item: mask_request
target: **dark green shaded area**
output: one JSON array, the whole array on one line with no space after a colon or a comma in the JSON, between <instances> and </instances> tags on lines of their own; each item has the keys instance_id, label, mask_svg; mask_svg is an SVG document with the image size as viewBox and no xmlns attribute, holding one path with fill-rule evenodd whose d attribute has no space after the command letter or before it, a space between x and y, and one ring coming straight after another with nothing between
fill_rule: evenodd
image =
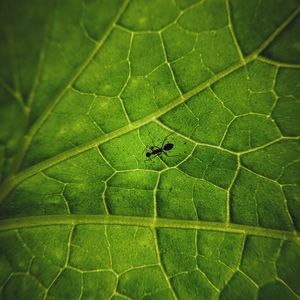
<instances>
[{"instance_id":1,"label":"dark green shaded area","mask_svg":"<svg viewBox=\"0 0 300 300\"><path fill-rule=\"evenodd\" d=\"M271 43L263 53L263 55L267 57L275 60L280 62L300 64L300 51L299 42L297 42L297 38L300 34L300 17L298 17L293 20L282 34Z\"/></svg>"},{"instance_id":2,"label":"dark green shaded area","mask_svg":"<svg viewBox=\"0 0 300 300\"><path fill-rule=\"evenodd\" d=\"M34 277L26 275L13 275L8 281L4 289L3 290L3 298L6 299L12 300L16 298L31 299L29 298L41 299L44 295L43 289L42 288ZM17 289L15 288L18 287Z\"/></svg>"},{"instance_id":3,"label":"dark green shaded area","mask_svg":"<svg viewBox=\"0 0 300 300\"><path fill-rule=\"evenodd\" d=\"M241 270L256 282L260 286L261 286L271 281L277 276L276 263L281 246L281 241L268 238L251 236L246 239L245 243L243 256L241 260Z\"/></svg>"},{"instance_id":4,"label":"dark green shaded area","mask_svg":"<svg viewBox=\"0 0 300 300\"><path fill-rule=\"evenodd\" d=\"M274 281L270 283L269 283L262 287L262 288L259 293L258 298L259 299L263 299L270 300L276 297L280 299L297 299L297 298L294 293L281 282L279 281Z\"/></svg>"},{"instance_id":5,"label":"dark green shaded area","mask_svg":"<svg viewBox=\"0 0 300 300\"><path fill-rule=\"evenodd\" d=\"M287 205L294 223L298 231L300 227L300 196L299 198L300 192L300 185L298 184L294 185L288 186L283 187L283 191L285 196L287 200Z\"/></svg>"},{"instance_id":6,"label":"dark green shaded area","mask_svg":"<svg viewBox=\"0 0 300 300\"><path fill-rule=\"evenodd\" d=\"M44 3L35 0L31 0L25 3L19 3L19 1L1 1L0 7L1 15L1 23L0 38L3 45L0 50L1 60L3 59L3 63L1 66L1 79L18 91L25 101L29 101L32 88L40 59L40 54L43 48L45 42L45 38L49 33L49 26L52 22L53 15L54 11L55 1ZM77 11L74 5L73 12ZM28 34L30 32L35 34Z\"/></svg>"},{"instance_id":7,"label":"dark green shaded area","mask_svg":"<svg viewBox=\"0 0 300 300\"><path fill-rule=\"evenodd\" d=\"M257 295L257 288L249 278L242 273L240 272L236 272L231 278L230 280L221 293L220 299L232 299L236 300L241 299L245 300L248 299L256 299Z\"/></svg>"},{"instance_id":8,"label":"dark green shaded area","mask_svg":"<svg viewBox=\"0 0 300 300\"><path fill-rule=\"evenodd\" d=\"M292 230L293 226L283 193L278 183L258 175L243 168L242 168L237 177L235 184L230 192L231 217L234 223L256 226L259 226L277 229L288 230Z\"/></svg>"},{"instance_id":9,"label":"dark green shaded area","mask_svg":"<svg viewBox=\"0 0 300 300\"><path fill-rule=\"evenodd\" d=\"M299 160L300 158L300 145L298 140L287 140L282 140L268 146L262 149L242 155L241 161L243 165L257 173L267 177L276 181L281 184L295 184L299 182L300 174Z\"/></svg>"},{"instance_id":10,"label":"dark green shaded area","mask_svg":"<svg viewBox=\"0 0 300 300\"><path fill-rule=\"evenodd\" d=\"M292 12L297 8L298 4L297 0L291 0L286 2L279 0L267 0L262 2L256 1L245 1L231 0L230 3L232 14L232 21L238 41L243 51L248 54L257 49L281 23L283 23Z\"/></svg>"},{"instance_id":11,"label":"dark green shaded area","mask_svg":"<svg viewBox=\"0 0 300 300\"><path fill-rule=\"evenodd\" d=\"M17 99L13 99L15 98L7 92L4 88L0 87L0 103L1 107L0 112L0 120L1 118L0 127L0 183L6 177L13 165L15 153L18 149L19 144L23 137L26 121L26 115Z\"/></svg>"},{"instance_id":12,"label":"dark green shaded area","mask_svg":"<svg viewBox=\"0 0 300 300\"><path fill-rule=\"evenodd\" d=\"M204 231L198 231L197 238L197 245L198 249L197 262L198 267L219 290L225 289L228 282L234 275L234 271L239 264L240 252L243 246L243 239L241 235L220 233L216 232L208 233Z\"/></svg>"},{"instance_id":13,"label":"dark green shaded area","mask_svg":"<svg viewBox=\"0 0 300 300\"><path fill-rule=\"evenodd\" d=\"M299 273L300 269L299 259L300 255L300 251L299 247L298 247L292 243L288 242L285 242L282 247L280 251L280 255L277 261L276 266L279 277L283 279L291 288L295 293L299 294L299 286L297 283L297 277ZM292 268L287 268L287 266L291 261L295 261Z\"/></svg>"},{"instance_id":14,"label":"dark green shaded area","mask_svg":"<svg viewBox=\"0 0 300 300\"><path fill-rule=\"evenodd\" d=\"M279 69L277 77L278 79L275 86L275 90L278 94L279 98L272 114L273 117L278 124L283 134L287 136L298 136L299 134L300 120L299 122L300 109L299 100L300 94L299 83L299 70L295 69L290 69L282 68L284 69Z\"/></svg>"}]
</instances>

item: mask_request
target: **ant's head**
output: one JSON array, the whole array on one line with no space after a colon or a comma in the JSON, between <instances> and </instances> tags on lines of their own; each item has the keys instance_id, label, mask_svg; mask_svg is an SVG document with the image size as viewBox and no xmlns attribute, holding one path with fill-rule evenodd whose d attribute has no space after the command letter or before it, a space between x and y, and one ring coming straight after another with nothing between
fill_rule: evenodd
<instances>
[{"instance_id":1,"label":"ant's head","mask_svg":"<svg viewBox=\"0 0 300 300\"><path fill-rule=\"evenodd\" d=\"M148 157L148 159L151 155L151 153L150 152L146 152L146 157Z\"/></svg>"}]
</instances>

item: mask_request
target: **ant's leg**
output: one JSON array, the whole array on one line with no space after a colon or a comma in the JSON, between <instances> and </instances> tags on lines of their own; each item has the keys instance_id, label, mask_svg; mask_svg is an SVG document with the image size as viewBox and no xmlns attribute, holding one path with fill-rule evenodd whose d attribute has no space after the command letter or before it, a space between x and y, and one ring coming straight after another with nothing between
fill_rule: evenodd
<instances>
[{"instance_id":1,"label":"ant's leg","mask_svg":"<svg viewBox=\"0 0 300 300\"><path fill-rule=\"evenodd\" d=\"M149 161L150 160L151 161L155 159L155 158L160 156L160 154L155 154L155 156L154 154L152 158L150 157L144 161Z\"/></svg>"},{"instance_id":2,"label":"ant's leg","mask_svg":"<svg viewBox=\"0 0 300 300\"><path fill-rule=\"evenodd\" d=\"M150 150L151 152L151 149L150 148L147 144L142 152L143 155L144 153L145 152Z\"/></svg>"},{"instance_id":3,"label":"ant's leg","mask_svg":"<svg viewBox=\"0 0 300 300\"><path fill-rule=\"evenodd\" d=\"M151 139L152 143L153 146L149 147L153 149L150 150L154 150L154 148L159 149L159 147L155 145L153 138L150 134L149 132L148 132Z\"/></svg>"},{"instance_id":4,"label":"ant's leg","mask_svg":"<svg viewBox=\"0 0 300 300\"><path fill-rule=\"evenodd\" d=\"M163 149L166 139L171 135L175 133L176 132L173 132L171 133L165 137L162 143L161 148L162 149Z\"/></svg>"},{"instance_id":5,"label":"ant's leg","mask_svg":"<svg viewBox=\"0 0 300 300\"><path fill-rule=\"evenodd\" d=\"M168 152L164 151L161 153L164 153L166 156L171 157L175 157L180 155L170 155L166 153Z\"/></svg>"},{"instance_id":6,"label":"ant's leg","mask_svg":"<svg viewBox=\"0 0 300 300\"><path fill-rule=\"evenodd\" d=\"M149 137L150 136L152 142L152 146L146 145L146 146L143 151L142 153L144 153L146 151L150 152L150 155L154 153L152 152L156 149L160 149L160 147L156 146L154 143L153 137L151 136L149 132L148 133Z\"/></svg>"}]
</instances>

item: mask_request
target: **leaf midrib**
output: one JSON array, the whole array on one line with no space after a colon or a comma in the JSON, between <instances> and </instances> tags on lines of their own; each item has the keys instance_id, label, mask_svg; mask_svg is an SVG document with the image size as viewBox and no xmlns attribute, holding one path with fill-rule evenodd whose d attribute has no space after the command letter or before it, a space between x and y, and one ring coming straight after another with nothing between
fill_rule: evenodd
<instances>
[{"instance_id":1,"label":"leaf midrib","mask_svg":"<svg viewBox=\"0 0 300 300\"><path fill-rule=\"evenodd\" d=\"M123 127L95 139L91 141L72 148L59 154L47 159L13 175L5 180L0 187L0 204L10 191L21 182L39 172L48 168L73 156L77 155L97 146L129 132L142 126L160 117L208 87L222 78L230 74L236 70L244 66L248 63L255 60L259 55L277 36L280 32L284 30L287 26L300 12L300 4L298 7L259 47L244 59L244 60L230 66L224 70L216 74L204 82L182 95L172 101L157 111L143 118ZM69 87L69 85L67 85L41 117L42 120L41 125L47 118L64 93L63 91ZM115 18L113 24L115 23L122 14L128 3L126 0ZM89 57L93 57L100 47L98 44ZM33 128L37 128L35 132L40 128L35 126L41 122L36 122L31 129ZM106 32L105 36L109 36L112 27ZM80 70L86 68L85 64ZM81 70L76 73L80 74ZM102 41L106 41L104 37ZM74 76L75 80L78 76Z\"/></svg>"},{"instance_id":2,"label":"leaf midrib","mask_svg":"<svg viewBox=\"0 0 300 300\"><path fill-rule=\"evenodd\" d=\"M46 215L44 216L35 216L11 218L0 220L0 231L4 231L43 226L64 225L119 225L144 227L161 228L188 229L214 231L228 233L233 233L247 235L252 235L284 240L292 241L300 244L300 233L296 231L289 231L279 230L262 227L258 227L246 225L228 223L204 221L199 221L179 219L173 219L149 217L126 216L114 215Z\"/></svg>"}]
</instances>

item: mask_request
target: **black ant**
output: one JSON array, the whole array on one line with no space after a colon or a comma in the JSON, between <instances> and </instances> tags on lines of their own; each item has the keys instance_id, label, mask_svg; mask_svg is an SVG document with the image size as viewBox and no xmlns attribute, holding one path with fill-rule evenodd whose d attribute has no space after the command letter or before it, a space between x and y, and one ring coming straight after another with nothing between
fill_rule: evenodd
<instances>
[{"instance_id":1,"label":"black ant","mask_svg":"<svg viewBox=\"0 0 300 300\"><path fill-rule=\"evenodd\" d=\"M154 145L146 148L146 150L149 150L146 153L146 157L150 159L151 159L151 156L155 156L153 157L160 156L163 152L166 156L170 157L170 155L168 155L166 151L167 151L171 150L174 146L174 144L170 143L165 144L166 139L172 134L175 132L173 132L165 137L162 143L161 147L156 146Z\"/></svg>"}]
</instances>

